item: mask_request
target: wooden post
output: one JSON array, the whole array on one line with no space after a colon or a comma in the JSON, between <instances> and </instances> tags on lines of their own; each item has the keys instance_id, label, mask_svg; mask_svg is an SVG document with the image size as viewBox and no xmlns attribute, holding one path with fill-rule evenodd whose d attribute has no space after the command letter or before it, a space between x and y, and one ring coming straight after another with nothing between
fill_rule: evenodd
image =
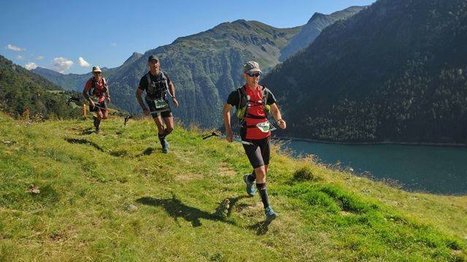
<instances>
[{"instance_id":1,"label":"wooden post","mask_svg":"<svg viewBox=\"0 0 467 262\"><path fill-rule=\"evenodd\" d=\"M87 117L87 112L86 105L87 104L83 103L83 107L82 110L83 114L83 118L86 119Z\"/></svg>"}]
</instances>

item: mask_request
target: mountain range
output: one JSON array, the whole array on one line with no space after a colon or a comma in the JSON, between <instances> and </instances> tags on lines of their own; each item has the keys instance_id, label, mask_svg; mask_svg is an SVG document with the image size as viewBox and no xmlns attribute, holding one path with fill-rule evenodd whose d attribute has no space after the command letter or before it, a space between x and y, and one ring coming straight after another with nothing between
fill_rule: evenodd
<instances>
[{"instance_id":1,"label":"mountain range","mask_svg":"<svg viewBox=\"0 0 467 262\"><path fill-rule=\"evenodd\" d=\"M135 98L135 91L140 79L147 71L147 57L154 54L160 58L162 70L166 72L175 83L180 107L174 111L175 116L186 123L199 125L203 127L218 127L221 123L220 112L228 94L243 83L241 72L243 63L249 60L256 60L261 64L263 72L268 72L280 62L281 57L289 56L310 43L315 39L317 33L339 19L344 19L357 12L363 8L354 7L328 16L320 14L315 14L306 25L285 29L280 29L255 21L238 20L233 22L226 22L204 32L176 39L173 43L150 50L142 54L135 53L120 67L104 70L104 75L107 79L111 90L113 103L117 106L132 113L141 112ZM47 69L38 68L33 71L68 90L80 91L91 74L79 75L70 74L66 75L60 74ZM306 37L309 31L314 33L312 37Z\"/></svg>"},{"instance_id":2,"label":"mountain range","mask_svg":"<svg viewBox=\"0 0 467 262\"><path fill-rule=\"evenodd\" d=\"M347 142L379 142L454 143L467 144L467 2L463 0L380 0L348 19L339 21L326 28L310 46L274 69L263 81L273 90L280 101L289 123L287 136Z\"/></svg>"}]
</instances>

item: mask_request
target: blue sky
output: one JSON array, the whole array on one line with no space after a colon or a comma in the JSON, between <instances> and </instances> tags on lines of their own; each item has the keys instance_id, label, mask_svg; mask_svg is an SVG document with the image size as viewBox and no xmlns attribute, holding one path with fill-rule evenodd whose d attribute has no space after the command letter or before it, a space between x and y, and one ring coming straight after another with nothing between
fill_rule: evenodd
<instances>
[{"instance_id":1,"label":"blue sky","mask_svg":"<svg viewBox=\"0 0 467 262\"><path fill-rule=\"evenodd\" d=\"M240 0L234 1L196 0L132 0L97 1L81 0L0 0L0 54L20 65L30 69L39 66L65 73L86 73L90 71L90 66L97 65L111 68L119 66L134 52L142 53L159 46L170 44L178 37L190 35L205 31L223 22L231 22L238 19L255 20L280 28L299 26L305 24L315 12L327 14L355 5L369 5L376 0L292 0L250 1Z\"/></svg>"}]
</instances>

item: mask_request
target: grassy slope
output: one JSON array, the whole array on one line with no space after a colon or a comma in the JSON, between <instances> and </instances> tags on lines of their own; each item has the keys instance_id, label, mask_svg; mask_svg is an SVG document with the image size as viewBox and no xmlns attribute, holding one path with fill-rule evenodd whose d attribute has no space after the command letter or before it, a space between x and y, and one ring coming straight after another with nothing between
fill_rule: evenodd
<instances>
[{"instance_id":1,"label":"grassy slope","mask_svg":"<svg viewBox=\"0 0 467 262\"><path fill-rule=\"evenodd\" d=\"M264 224L262 206L258 197L246 198L241 174L251 170L239 143L229 144L216 138L202 140L200 132L193 128L189 131L177 128L169 138L172 150L168 155L161 154L155 135L155 125L149 120L131 120L125 128L122 119L112 119L103 123L101 134L97 135L88 131L92 121L61 121L30 124L14 121L0 114L1 131L0 136L0 261L24 260L59 261L79 260L168 261L243 261L274 260L321 261L325 260L446 261L466 261L467 231L467 197L441 196L418 193L409 193L337 170L332 170L306 160L294 160L275 150L270 168L269 185L270 199L279 217L270 224ZM231 203L228 216L224 218L215 213L224 199L230 199ZM39 195L27 192L32 183L40 188Z\"/></svg>"}]
</instances>

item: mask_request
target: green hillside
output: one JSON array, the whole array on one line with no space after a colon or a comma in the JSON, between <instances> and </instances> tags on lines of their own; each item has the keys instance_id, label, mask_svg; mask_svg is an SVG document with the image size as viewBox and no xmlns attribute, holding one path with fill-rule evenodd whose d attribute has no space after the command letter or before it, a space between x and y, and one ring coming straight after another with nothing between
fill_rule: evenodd
<instances>
[{"instance_id":1,"label":"green hillside","mask_svg":"<svg viewBox=\"0 0 467 262\"><path fill-rule=\"evenodd\" d=\"M151 119L132 120L125 126L119 117L103 122L100 135L90 132L91 120L50 121L32 124L14 120L1 113L0 153L0 261L288 261L465 261L467 257L467 196L441 196L419 193L408 193L395 188L341 171L327 168L308 159L295 160L274 149L268 182L271 201L279 217L270 224L265 223L259 197L247 198L241 174L251 170L239 142L230 144L217 138L202 140L203 132L193 127L186 129L177 128L169 138L171 149L170 154L162 154L157 141L154 124ZM228 201L230 206L221 205Z\"/></svg>"},{"instance_id":2,"label":"green hillside","mask_svg":"<svg viewBox=\"0 0 467 262\"><path fill-rule=\"evenodd\" d=\"M69 91L64 91L57 86L40 76L30 72L20 66L16 65L4 57L0 55L0 111L5 112L15 117L24 117L38 120L52 118L66 118L79 116L81 110L67 103L69 97L77 95Z\"/></svg>"}]
</instances>

